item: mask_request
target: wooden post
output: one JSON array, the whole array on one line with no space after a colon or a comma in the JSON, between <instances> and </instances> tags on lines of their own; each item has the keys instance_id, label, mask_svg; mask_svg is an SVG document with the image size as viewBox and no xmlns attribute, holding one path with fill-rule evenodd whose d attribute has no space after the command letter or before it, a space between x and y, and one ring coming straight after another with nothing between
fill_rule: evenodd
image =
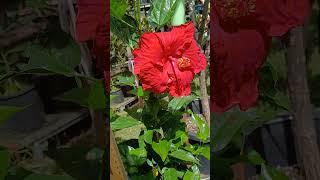
<instances>
[{"instance_id":1,"label":"wooden post","mask_svg":"<svg viewBox=\"0 0 320 180\"><path fill-rule=\"evenodd\" d=\"M128 180L124 166L122 162L118 148L112 131L110 128L110 179L113 180Z\"/></svg>"},{"instance_id":2,"label":"wooden post","mask_svg":"<svg viewBox=\"0 0 320 180\"><path fill-rule=\"evenodd\" d=\"M301 164L304 170L307 180L316 180L320 179L320 160L319 149L317 143L317 139L313 117L312 112L312 107L310 102L310 98L308 85L306 73L306 61L304 44L304 40L303 27L298 27L292 29L289 33L289 38L287 44L286 58L287 64L287 71L288 79L289 91L294 118L293 123L293 130L295 137L297 145L298 158L301 162Z\"/></svg>"}]
</instances>

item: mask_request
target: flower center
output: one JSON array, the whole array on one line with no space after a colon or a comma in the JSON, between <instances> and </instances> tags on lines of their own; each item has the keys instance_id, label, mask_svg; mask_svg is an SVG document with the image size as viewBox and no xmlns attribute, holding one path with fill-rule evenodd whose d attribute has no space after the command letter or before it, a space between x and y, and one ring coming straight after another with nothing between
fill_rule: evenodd
<instances>
[{"instance_id":1,"label":"flower center","mask_svg":"<svg viewBox=\"0 0 320 180\"><path fill-rule=\"evenodd\" d=\"M179 69L184 70L191 66L191 62L189 58L183 57L182 57L177 60L177 64L179 68Z\"/></svg>"}]
</instances>

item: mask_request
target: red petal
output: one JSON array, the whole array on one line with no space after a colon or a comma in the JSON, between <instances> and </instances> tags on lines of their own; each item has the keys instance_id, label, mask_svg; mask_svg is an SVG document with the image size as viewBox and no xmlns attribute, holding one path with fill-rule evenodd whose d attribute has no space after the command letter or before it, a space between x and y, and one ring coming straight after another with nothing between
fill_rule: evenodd
<instances>
[{"instance_id":1,"label":"red petal","mask_svg":"<svg viewBox=\"0 0 320 180\"><path fill-rule=\"evenodd\" d=\"M157 94L165 92L167 88L167 83L168 79L167 74L160 69L154 66L154 64L150 62L148 62L141 66L140 72L138 75L139 79L141 82L144 90L149 90Z\"/></svg>"},{"instance_id":2,"label":"red petal","mask_svg":"<svg viewBox=\"0 0 320 180\"><path fill-rule=\"evenodd\" d=\"M94 44L92 51L97 61L97 68L101 71L107 70L106 65L108 56L107 49L107 39L108 35L107 24L107 1L103 0L77 0L77 11L76 34L76 39L80 42L84 42L89 40L93 40Z\"/></svg>"},{"instance_id":3,"label":"red petal","mask_svg":"<svg viewBox=\"0 0 320 180\"><path fill-rule=\"evenodd\" d=\"M269 33L270 36L281 36L288 32L291 28L303 25L307 16L308 16L310 9L310 4L309 0L262 0L258 1L257 0L256 18L260 21L270 26Z\"/></svg>"},{"instance_id":4,"label":"red petal","mask_svg":"<svg viewBox=\"0 0 320 180\"><path fill-rule=\"evenodd\" d=\"M151 62L160 66L162 66L163 52L162 45L161 45L159 40L155 34L153 33L146 33L140 38L139 47L139 48L134 50L133 52L134 58L134 72L135 74L139 74L141 72L141 68L146 64Z\"/></svg>"},{"instance_id":5,"label":"red petal","mask_svg":"<svg viewBox=\"0 0 320 180\"><path fill-rule=\"evenodd\" d=\"M207 61L205 56L201 51L198 45L195 40L193 40L189 47L183 54L183 56L189 58L191 61L191 65L192 71L196 74L205 69L206 67L206 63Z\"/></svg>"},{"instance_id":6,"label":"red petal","mask_svg":"<svg viewBox=\"0 0 320 180\"><path fill-rule=\"evenodd\" d=\"M166 65L166 69L168 69L169 78L170 77L172 77L172 81L168 84L169 88L169 93L170 95L175 97L186 96L190 95L191 91L191 84L194 77L194 74L190 71L180 71L176 63L174 63L168 62Z\"/></svg>"},{"instance_id":7,"label":"red petal","mask_svg":"<svg viewBox=\"0 0 320 180\"><path fill-rule=\"evenodd\" d=\"M190 45L194 39L194 27L192 22L189 22L189 23L174 27L173 28L170 32L167 32L155 33L161 42L163 46L164 50L164 52L173 56L176 55L181 55Z\"/></svg>"},{"instance_id":8,"label":"red petal","mask_svg":"<svg viewBox=\"0 0 320 180\"><path fill-rule=\"evenodd\" d=\"M215 23L212 33L212 41L213 57L212 70L211 72L212 76L211 80L212 80L213 91L211 93L212 99L211 97L212 111L215 112L222 112L226 111L233 106L239 104L241 109L245 110L252 106L256 103L258 96L258 70L265 60L267 54L268 46L270 39L265 37L265 35L257 31L245 29L234 33L226 33Z\"/></svg>"},{"instance_id":9,"label":"red petal","mask_svg":"<svg viewBox=\"0 0 320 180\"><path fill-rule=\"evenodd\" d=\"M307 16L308 16L310 9L310 4L309 0L232 0L229 5L226 0L218 0L214 2L214 9L217 13L222 25L229 29L237 29L246 26L255 26L254 29L261 28L271 36L281 36L288 32L291 28L303 25Z\"/></svg>"}]
</instances>

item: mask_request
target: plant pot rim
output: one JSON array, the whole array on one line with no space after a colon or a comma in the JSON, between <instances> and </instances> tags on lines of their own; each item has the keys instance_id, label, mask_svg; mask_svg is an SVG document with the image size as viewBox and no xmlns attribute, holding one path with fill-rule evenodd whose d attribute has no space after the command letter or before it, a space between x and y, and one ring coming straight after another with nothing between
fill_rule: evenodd
<instances>
[{"instance_id":1,"label":"plant pot rim","mask_svg":"<svg viewBox=\"0 0 320 180\"><path fill-rule=\"evenodd\" d=\"M32 84L30 84L23 89L24 90L19 91L16 93L12 95L7 96L3 95L0 95L0 101L6 101L11 99L16 98L20 96L22 96L31 91L35 89L35 86Z\"/></svg>"}]
</instances>

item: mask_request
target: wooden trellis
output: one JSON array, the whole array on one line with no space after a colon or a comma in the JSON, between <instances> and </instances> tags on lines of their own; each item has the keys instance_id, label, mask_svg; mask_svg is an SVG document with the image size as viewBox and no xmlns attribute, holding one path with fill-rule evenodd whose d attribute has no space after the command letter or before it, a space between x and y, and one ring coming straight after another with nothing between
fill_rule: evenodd
<instances>
[{"instance_id":1,"label":"wooden trellis","mask_svg":"<svg viewBox=\"0 0 320 180\"><path fill-rule=\"evenodd\" d=\"M122 161L120 155L115 139L112 131L110 131L110 179L113 180L127 180L128 178Z\"/></svg>"}]
</instances>

